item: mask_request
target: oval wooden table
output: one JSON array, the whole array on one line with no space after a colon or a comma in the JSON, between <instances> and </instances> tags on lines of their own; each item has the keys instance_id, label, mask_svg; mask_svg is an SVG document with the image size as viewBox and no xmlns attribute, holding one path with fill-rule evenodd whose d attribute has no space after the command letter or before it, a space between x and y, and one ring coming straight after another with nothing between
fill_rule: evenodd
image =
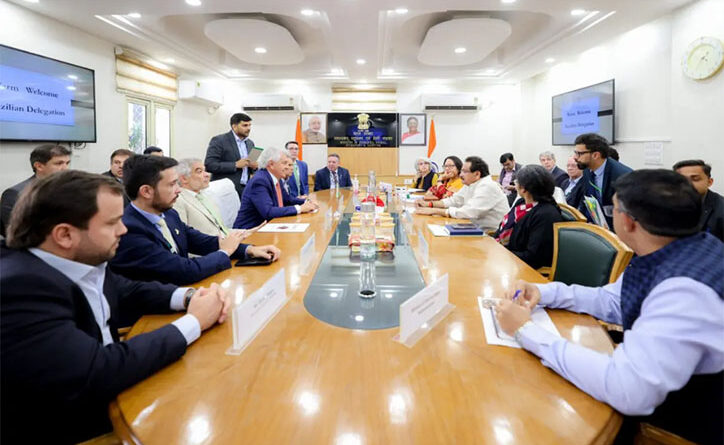
<instances>
[{"instance_id":1,"label":"oval wooden table","mask_svg":"<svg viewBox=\"0 0 724 445\"><path fill-rule=\"evenodd\" d=\"M368 331L338 328L317 320L305 310L302 299L335 227L325 228L325 213L330 206L335 209L339 202L327 191L316 194L321 206L319 213L274 220L312 224L303 234L256 234L249 240L255 244L275 243L284 251L279 262L267 267L231 268L199 284L220 283L240 302L281 268L285 268L289 301L239 356L224 355L232 340L231 323L214 327L188 348L182 359L119 395L110 410L117 435L145 444L267 443L272 444L449 444L485 443L512 444L611 443L622 420L612 408L590 397L541 364L535 356L523 350L487 345L476 298L489 286L495 296L518 278L540 282L545 279L490 238L433 238L424 225L445 222L444 217L414 216L414 227L423 231L430 248L429 266L421 271L427 283L449 273L449 296L456 309L411 349L391 340L399 329ZM609 354L613 349L608 337L594 318L562 311L548 311L561 334L568 339ZM316 258L309 275L300 276L299 250L312 233L316 234ZM145 316L132 328L131 336L157 328L181 315ZM409 240L418 255L418 241L415 235ZM342 192L346 202L350 192Z\"/></svg>"}]
</instances>

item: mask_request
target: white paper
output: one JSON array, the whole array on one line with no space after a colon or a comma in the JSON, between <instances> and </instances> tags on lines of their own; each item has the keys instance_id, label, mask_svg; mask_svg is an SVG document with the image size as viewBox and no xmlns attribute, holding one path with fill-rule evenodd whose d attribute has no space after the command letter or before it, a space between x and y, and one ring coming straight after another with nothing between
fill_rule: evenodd
<instances>
[{"instance_id":1,"label":"white paper","mask_svg":"<svg viewBox=\"0 0 724 445\"><path fill-rule=\"evenodd\" d=\"M644 164L648 166L663 166L663 142L646 142L644 145Z\"/></svg>"},{"instance_id":2,"label":"white paper","mask_svg":"<svg viewBox=\"0 0 724 445\"><path fill-rule=\"evenodd\" d=\"M286 293L285 270L281 269L259 289L253 293L244 301L232 310L233 344L227 354L239 354L278 312L288 300Z\"/></svg>"},{"instance_id":3,"label":"white paper","mask_svg":"<svg viewBox=\"0 0 724 445\"><path fill-rule=\"evenodd\" d=\"M429 285L400 305L400 325L399 340L404 343L408 338L422 327L426 323L448 305L448 275L446 274Z\"/></svg>"},{"instance_id":4,"label":"white paper","mask_svg":"<svg viewBox=\"0 0 724 445\"><path fill-rule=\"evenodd\" d=\"M262 233L280 232L295 233L303 233L309 227L310 223L290 223L286 224L282 223L268 223L257 232Z\"/></svg>"},{"instance_id":5,"label":"white paper","mask_svg":"<svg viewBox=\"0 0 724 445\"><path fill-rule=\"evenodd\" d=\"M311 267L313 261L315 250L315 234L313 234L305 243L300 251L300 272L302 275L306 275Z\"/></svg>"},{"instance_id":6,"label":"white paper","mask_svg":"<svg viewBox=\"0 0 724 445\"><path fill-rule=\"evenodd\" d=\"M478 303L487 343L491 345L495 345L506 346L516 348L522 348L515 339L501 330L496 328L496 321L493 315L493 308L488 308L484 307L483 302L484 298L478 295ZM542 307L537 306L531 313L531 320L544 329L560 337L560 334L547 313Z\"/></svg>"},{"instance_id":7,"label":"white paper","mask_svg":"<svg viewBox=\"0 0 724 445\"><path fill-rule=\"evenodd\" d=\"M450 235L449 231L446 229L444 225L431 224L427 224L427 226L429 230L434 236L439 237L449 237Z\"/></svg>"},{"instance_id":8,"label":"white paper","mask_svg":"<svg viewBox=\"0 0 724 445\"><path fill-rule=\"evenodd\" d=\"M418 230L418 245L423 268L427 268L429 261L429 247L427 241L426 241L422 232L419 228Z\"/></svg>"}]
</instances>

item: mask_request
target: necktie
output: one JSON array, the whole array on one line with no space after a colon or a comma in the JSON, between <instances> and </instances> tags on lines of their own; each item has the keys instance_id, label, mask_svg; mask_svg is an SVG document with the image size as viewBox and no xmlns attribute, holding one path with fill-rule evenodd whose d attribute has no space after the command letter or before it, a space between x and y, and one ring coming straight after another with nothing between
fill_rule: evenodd
<instances>
[{"instance_id":1,"label":"necktie","mask_svg":"<svg viewBox=\"0 0 724 445\"><path fill-rule=\"evenodd\" d=\"M591 196L597 199L600 203L602 199L601 191L596 184L596 180L597 176L595 172L591 171L591 178L588 184L587 183L586 194L587 196Z\"/></svg>"},{"instance_id":2,"label":"necktie","mask_svg":"<svg viewBox=\"0 0 724 445\"><path fill-rule=\"evenodd\" d=\"M333 174L333 188L338 188L338 184L339 184L338 178L337 171L335 171L331 174Z\"/></svg>"},{"instance_id":3,"label":"necktie","mask_svg":"<svg viewBox=\"0 0 724 445\"><path fill-rule=\"evenodd\" d=\"M228 230L223 223L221 218L217 211L215 210L215 206L210 203L207 197L206 197L200 193L196 193L196 198L209 213L217 226L221 230L224 235L228 235Z\"/></svg>"},{"instance_id":4,"label":"necktie","mask_svg":"<svg viewBox=\"0 0 724 445\"><path fill-rule=\"evenodd\" d=\"M161 218L157 224L161 229L162 234L165 240L168 242L171 252L175 254L179 252L178 251L175 242L164 218Z\"/></svg>"},{"instance_id":5,"label":"necktie","mask_svg":"<svg viewBox=\"0 0 724 445\"><path fill-rule=\"evenodd\" d=\"M297 190L297 195L301 195L302 191L300 185L300 179L298 165L295 161L294 166L293 174Z\"/></svg>"},{"instance_id":6,"label":"necktie","mask_svg":"<svg viewBox=\"0 0 724 445\"><path fill-rule=\"evenodd\" d=\"M276 193L278 201L278 205L279 207L283 207L283 202L281 188L279 181L277 181L276 184Z\"/></svg>"}]
</instances>

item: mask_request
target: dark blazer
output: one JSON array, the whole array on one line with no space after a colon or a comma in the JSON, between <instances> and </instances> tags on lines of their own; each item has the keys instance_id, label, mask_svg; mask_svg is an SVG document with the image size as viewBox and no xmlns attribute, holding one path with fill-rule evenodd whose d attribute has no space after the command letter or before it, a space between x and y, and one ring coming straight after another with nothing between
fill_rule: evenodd
<instances>
[{"instance_id":1,"label":"dark blazer","mask_svg":"<svg viewBox=\"0 0 724 445\"><path fill-rule=\"evenodd\" d=\"M178 254L172 253L169 245L159 230L143 215L130 205L125 208L122 220L129 231L121 238L115 257L110 261L110 266L114 271L131 279L146 281L158 281L180 285L192 284L231 267L230 257L226 253L219 250L218 238L204 234L184 224L175 210L171 209L164 212L166 222L178 248ZM241 244L231 258L244 258L247 245ZM189 258L189 253L201 256Z\"/></svg>"},{"instance_id":2,"label":"dark blazer","mask_svg":"<svg viewBox=\"0 0 724 445\"><path fill-rule=\"evenodd\" d=\"M703 230L708 232L715 236L724 242L724 197L709 189L704 199L703 204L702 214L700 222Z\"/></svg>"},{"instance_id":3,"label":"dark blazer","mask_svg":"<svg viewBox=\"0 0 724 445\"><path fill-rule=\"evenodd\" d=\"M115 342L104 347L100 329L81 289L64 275L26 250L9 249L2 244L0 251L4 271L0 280L0 355L2 443L75 443L112 430L107 412L109 402L125 389L141 381L182 356L186 349L186 340L179 330L171 324L123 342L118 342L119 319L136 319L142 314L170 312L170 297L176 286L131 281L107 269L103 287L110 309L109 326Z\"/></svg>"},{"instance_id":4,"label":"dark blazer","mask_svg":"<svg viewBox=\"0 0 724 445\"><path fill-rule=\"evenodd\" d=\"M567 172L557 166L555 166L551 173L554 179L555 185L560 188L563 188L563 184L567 182L569 178Z\"/></svg>"},{"instance_id":5,"label":"dark blazer","mask_svg":"<svg viewBox=\"0 0 724 445\"><path fill-rule=\"evenodd\" d=\"M102 175L108 176L114 179L122 185L123 185L123 181L119 178L114 175L110 170L107 171L102 173ZM126 193L125 188L124 186L123 197L124 205L124 209L130 202L130 199Z\"/></svg>"},{"instance_id":6,"label":"dark blazer","mask_svg":"<svg viewBox=\"0 0 724 445\"><path fill-rule=\"evenodd\" d=\"M291 196L296 197L302 195L309 195L308 174L308 167L307 163L303 161L297 160L296 162L298 166L299 174L300 185L301 189L297 190L296 182L293 176L288 179L288 181L290 188L290 192Z\"/></svg>"},{"instance_id":7,"label":"dark blazer","mask_svg":"<svg viewBox=\"0 0 724 445\"><path fill-rule=\"evenodd\" d=\"M604 172L602 192L602 200L601 205L604 207L613 206L612 198L615 192L613 185L616 179L633 170L629 167L611 158L607 158L606 165L604 168ZM587 188L587 184L592 180L592 174L590 169L586 168L583 172L583 175L570 194L567 198L568 204L581 210L587 215L587 210L584 209L583 198ZM613 231L613 222L612 217L605 217L611 231Z\"/></svg>"},{"instance_id":8,"label":"dark blazer","mask_svg":"<svg viewBox=\"0 0 724 445\"><path fill-rule=\"evenodd\" d=\"M0 197L0 234L5 237L10 220L12 211L18 198L20 193L30 184L36 179L35 174L29 178L5 190Z\"/></svg>"},{"instance_id":9,"label":"dark blazer","mask_svg":"<svg viewBox=\"0 0 724 445\"><path fill-rule=\"evenodd\" d=\"M240 182L242 175L243 169L237 169L234 163L240 159L239 151L233 131L231 129L229 132L214 136L210 141L208 146L204 163L206 169L211 175L211 181L215 180L229 178L234 184L241 200L243 188ZM255 145L252 140L247 138L245 141L247 148L249 154ZM249 174L249 179L255 170L247 167Z\"/></svg>"},{"instance_id":10,"label":"dark blazer","mask_svg":"<svg viewBox=\"0 0 724 445\"><path fill-rule=\"evenodd\" d=\"M315 172L315 178L314 191L323 190L331 189L330 176L330 170L326 167L325 167ZM352 187L351 178L348 170L342 167L338 167L339 188L348 187Z\"/></svg>"},{"instance_id":11,"label":"dark blazer","mask_svg":"<svg viewBox=\"0 0 724 445\"><path fill-rule=\"evenodd\" d=\"M540 202L516 223L511 234L509 243L506 247L519 258L535 269L551 266L553 255L553 223L562 222L563 218L556 203Z\"/></svg>"},{"instance_id":12,"label":"dark blazer","mask_svg":"<svg viewBox=\"0 0 724 445\"><path fill-rule=\"evenodd\" d=\"M279 207L279 203L273 181L269 172L265 169L261 169L249 182L244 192L239 212L233 226L235 228L249 229L258 225L265 221L269 221L275 218L296 215L298 211L292 206L304 204L305 200L290 196L282 185L282 193L283 207Z\"/></svg>"}]
</instances>

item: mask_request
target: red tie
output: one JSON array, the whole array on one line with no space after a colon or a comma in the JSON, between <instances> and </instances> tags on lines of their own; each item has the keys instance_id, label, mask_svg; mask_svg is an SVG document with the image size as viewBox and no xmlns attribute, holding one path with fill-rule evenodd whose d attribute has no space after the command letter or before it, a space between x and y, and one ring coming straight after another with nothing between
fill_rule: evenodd
<instances>
[{"instance_id":1,"label":"red tie","mask_svg":"<svg viewBox=\"0 0 724 445\"><path fill-rule=\"evenodd\" d=\"M277 181L276 184L276 193L278 201L278 205L279 207L283 207L283 202L281 189L279 181Z\"/></svg>"}]
</instances>

